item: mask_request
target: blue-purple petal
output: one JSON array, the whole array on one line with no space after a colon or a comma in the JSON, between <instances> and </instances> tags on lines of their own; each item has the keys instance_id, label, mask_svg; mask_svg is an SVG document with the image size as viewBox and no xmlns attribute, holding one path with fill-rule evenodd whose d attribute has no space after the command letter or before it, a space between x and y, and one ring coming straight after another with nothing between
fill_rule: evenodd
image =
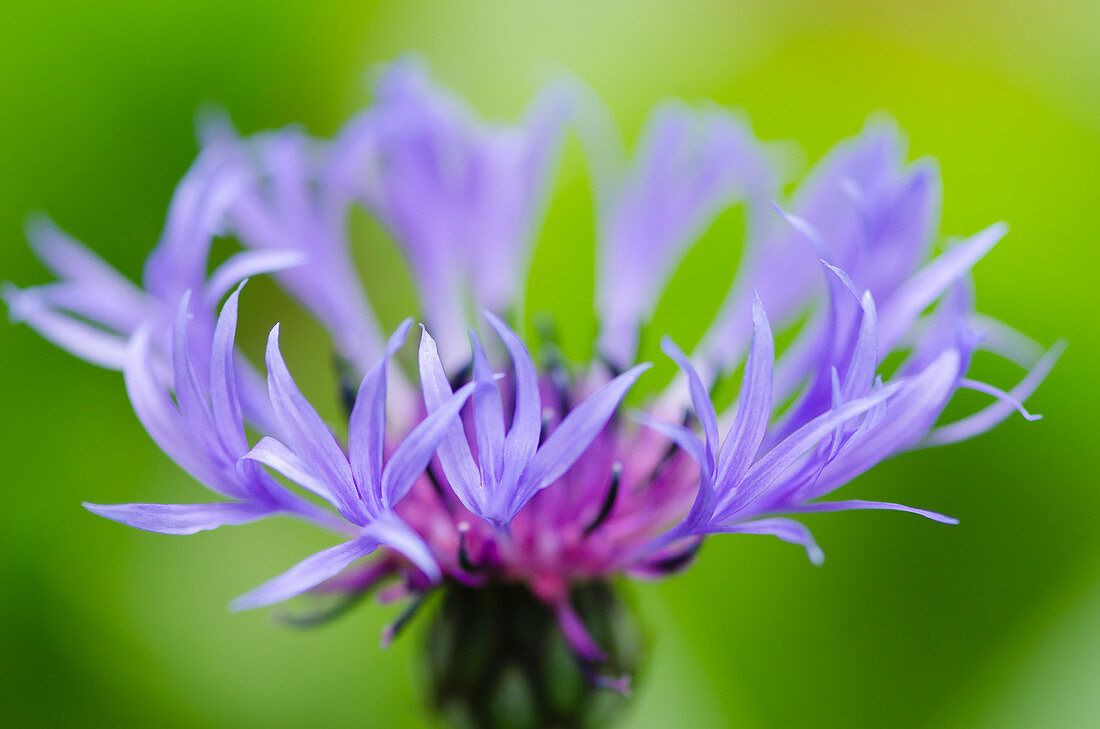
<instances>
[{"instance_id":1,"label":"blue-purple petal","mask_svg":"<svg viewBox=\"0 0 1100 729\"><path fill-rule=\"evenodd\" d=\"M534 363L526 347L515 332L497 316L487 311L485 316L504 344L512 361L515 380L515 403L511 426L505 439L503 454L504 460L501 482L505 484L515 484L523 468L536 451L542 427L542 412L538 376Z\"/></svg>"},{"instance_id":2,"label":"blue-purple petal","mask_svg":"<svg viewBox=\"0 0 1100 729\"><path fill-rule=\"evenodd\" d=\"M288 445L328 486L341 513L352 522L360 522L365 518L364 506L355 486L348 460L332 432L302 394L291 376L279 349L279 326L275 325L269 337L266 356L270 400Z\"/></svg>"},{"instance_id":3,"label":"blue-purple petal","mask_svg":"<svg viewBox=\"0 0 1100 729\"><path fill-rule=\"evenodd\" d=\"M741 390L734 421L719 452L718 467L715 484L730 485L739 483L755 458L765 435L770 420L772 405L772 384L774 360L774 341L771 329L760 298L754 298L754 332L742 380Z\"/></svg>"},{"instance_id":4,"label":"blue-purple petal","mask_svg":"<svg viewBox=\"0 0 1100 729\"><path fill-rule=\"evenodd\" d=\"M411 318L403 321L389 338L382 357L365 376L360 384L352 411L349 416L348 455L354 480L375 511L381 507L381 489L386 428L386 392L387 370L390 359L404 343L412 322Z\"/></svg>"},{"instance_id":5,"label":"blue-purple petal","mask_svg":"<svg viewBox=\"0 0 1100 729\"><path fill-rule=\"evenodd\" d=\"M258 608L282 602L305 592L340 573L354 562L374 551L380 545L377 539L367 536L362 536L317 553L303 560L287 571L232 601L230 607L235 611Z\"/></svg>"},{"instance_id":6,"label":"blue-purple petal","mask_svg":"<svg viewBox=\"0 0 1100 729\"><path fill-rule=\"evenodd\" d=\"M547 438L522 473L519 485L509 504L509 516L514 515L535 493L548 486L562 476L584 452L603 429L623 398L644 371L652 367L647 362L634 367L610 381L573 409Z\"/></svg>"},{"instance_id":7,"label":"blue-purple petal","mask_svg":"<svg viewBox=\"0 0 1100 729\"><path fill-rule=\"evenodd\" d=\"M158 504L138 503L103 505L85 502L84 507L95 514L131 527L147 531L171 535L189 535L223 526L244 524L272 514L275 509L271 503L224 502L203 504Z\"/></svg>"},{"instance_id":8,"label":"blue-purple petal","mask_svg":"<svg viewBox=\"0 0 1100 729\"><path fill-rule=\"evenodd\" d=\"M480 488L480 476L461 423L455 421L446 430L438 446L436 455L451 488L466 508L479 514L482 510L484 490ZM421 384L425 404L429 413L439 409L453 394L438 354L435 342L423 327L419 352L419 364Z\"/></svg>"},{"instance_id":9,"label":"blue-purple petal","mask_svg":"<svg viewBox=\"0 0 1100 729\"><path fill-rule=\"evenodd\" d=\"M381 482L381 503L384 508L393 508L405 495L415 482L424 472L444 435L457 419L460 411L474 390L474 383L468 383L453 394L414 428L392 454L383 472Z\"/></svg>"}]
</instances>

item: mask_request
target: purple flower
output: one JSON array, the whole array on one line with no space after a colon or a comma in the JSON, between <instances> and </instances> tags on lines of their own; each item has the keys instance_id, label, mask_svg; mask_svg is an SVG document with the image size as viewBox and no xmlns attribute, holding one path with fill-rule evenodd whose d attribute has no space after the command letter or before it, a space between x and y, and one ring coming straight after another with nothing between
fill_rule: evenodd
<instances>
[{"instance_id":1,"label":"purple flower","mask_svg":"<svg viewBox=\"0 0 1100 729\"><path fill-rule=\"evenodd\" d=\"M1035 420L1022 404L1051 370L1064 345L1049 350L975 309L970 270L1006 233L1000 223L936 251L941 186L933 163L906 164L902 136L890 121L877 120L828 155L786 201L766 150L737 119L717 109L665 103L652 115L636 154L629 158L605 111L576 83L553 84L512 127L484 123L455 95L433 84L422 64L405 59L381 69L373 102L328 142L291 129L243 138L220 116L202 124L203 150L173 196L165 228L137 287L47 221L30 226L31 245L59 281L3 294L12 315L76 355L123 372L135 413L164 452L224 500L208 504L88 506L93 512L138 528L179 535L284 514L333 530L348 540L309 558L232 603L239 609L275 603L305 592L355 599L387 582L386 598L409 596L414 607L433 589L448 593L435 624L444 658L493 649L504 662L530 631L564 639L592 687L627 685L601 672L633 668L623 640L593 636L593 625L618 626L622 611L608 585L618 575L660 577L690 566L704 537L718 533L766 534L803 546L816 563L823 556L798 514L847 509L899 509L954 524L938 513L881 501L829 500L827 495L894 454L978 435L1016 412ZM598 330L592 362L566 363L551 335L530 350L516 332L525 330L523 298L533 242L562 140L576 132L589 155L596 209ZM661 345L682 371L660 394L638 400L635 420L615 413L648 364L636 362L641 339L678 260L720 213L738 203L747 209L746 254L724 302L690 357L666 337ZM218 303L242 277L268 272L325 327L340 357L348 437L342 442L298 389L280 354L277 325L267 341L267 385L234 347L239 286L215 315ZM386 341L354 267L347 225L357 206L388 228L410 265L425 323L419 349L420 394L390 360L406 339L409 319ZM464 680L496 685L504 669L490 661L483 676L458 663L432 680L438 702L457 702L476 717L486 709ZM979 350L1005 358L1027 371L1008 392L968 376ZM959 389L979 390L994 401L979 412L941 425L944 410ZM743 364L745 368L736 405L718 412L709 388ZM246 248L210 272L209 256L216 236L234 237ZM793 335L777 353L768 316ZM471 637L464 627L489 613L499 622ZM471 313L481 310L494 334L484 345ZM542 652L524 665L550 665ZM355 392L350 372L364 375Z\"/></svg>"}]
</instances>

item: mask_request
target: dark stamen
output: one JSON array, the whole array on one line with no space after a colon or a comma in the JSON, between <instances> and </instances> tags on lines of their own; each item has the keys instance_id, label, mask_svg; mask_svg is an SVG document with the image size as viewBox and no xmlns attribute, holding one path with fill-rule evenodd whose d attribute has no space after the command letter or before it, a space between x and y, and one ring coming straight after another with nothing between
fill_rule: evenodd
<instances>
[{"instance_id":1,"label":"dark stamen","mask_svg":"<svg viewBox=\"0 0 1100 729\"><path fill-rule=\"evenodd\" d=\"M662 470L675 455L680 447L674 442L670 442L666 450L661 459L654 468L650 476L650 480L656 477L658 473ZM686 409L682 421L683 427L690 427L693 417L692 410Z\"/></svg>"},{"instance_id":2,"label":"dark stamen","mask_svg":"<svg viewBox=\"0 0 1100 729\"><path fill-rule=\"evenodd\" d=\"M686 567L695 559L702 547L704 540L700 539L679 554L653 562L648 566L666 575L676 572Z\"/></svg>"},{"instance_id":3,"label":"dark stamen","mask_svg":"<svg viewBox=\"0 0 1100 729\"><path fill-rule=\"evenodd\" d=\"M621 375L624 371L623 369L605 354L599 352L598 358L608 369L612 377L613 378Z\"/></svg>"},{"instance_id":4,"label":"dark stamen","mask_svg":"<svg viewBox=\"0 0 1100 729\"><path fill-rule=\"evenodd\" d=\"M428 468L424 471L433 489L446 507L450 510L451 503L445 490L441 483L438 475L435 470L435 464L429 464Z\"/></svg>"},{"instance_id":5,"label":"dark stamen","mask_svg":"<svg viewBox=\"0 0 1100 729\"><path fill-rule=\"evenodd\" d=\"M458 371L453 374L449 381L450 386L452 390L457 389L468 381L472 375L473 365L472 358L466 362Z\"/></svg>"},{"instance_id":6,"label":"dark stamen","mask_svg":"<svg viewBox=\"0 0 1100 729\"><path fill-rule=\"evenodd\" d=\"M338 397L345 414L349 417L354 407L357 394L357 388L355 382L354 369L349 361L338 353L334 353L333 362L338 380Z\"/></svg>"},{"instance_id":7,"label":"dark stamen","mask_svg":"<svg viewBox=\"0 0 1100 729\"><path fill-rule=\"evenodd\" d=\"M555 319L550 312L542 310L535 313L532 317L532 323L541 342L539 350L539 355L544 365L552 387L559 402L560 417L564 417L571 409L570 388L571 380L565 362L565 358L560 346L558 332Z\"/></svg>"},{"instance_id":8,"label":"dark stamen","mask_svg":"<svg viewBox=\"0 0 1100 729\"><path fill-rule=\"evenodd\" d=\"M614 507L619 489L622 473L622 464L617 462L612 467L612 472L611 481L606 495L600 510L596 517L584 530L584 536L588 537L602 525L610 515Z\"/></svg>"},{"instance_id":9,"label":"dark stamen","mask_svg":"<svg viewBox=\"0 0 1100 729\"><path fill-rule=\"evenodd\" d=\"M475 574L482 571L482 567L473 563L469 556L467 545L466 536L470 529L470 524L464 521L458 524L459 538L458 559L460 567L466 572L471 574Z\"/></svg>"},{"instance_id":10,"label":"dark stamen","mask_svg":"<svg viewBox=\"0 0 1100 729\"><path fill-rule=\"evenodd\" d=\"M682 427L691 427L691 424L695 418L694 412L690 409L685 409L685 411L682 420Z\"/></svg>"},{"instance_id":11,"label":"dark stamen","mask_svg":"<svg viewBox=\"0 0 1100 729\"><path fill-rule=\"evenodd\" d=\"M672 459L679 447L674 443L670 443L658 464L654 469L654 476Z\"/></svg>"},{"instance_id":12,"label":"dark stamen","mask_svg":"<svg viewBox=\"0 0 1100 729\"><path fill-rule=\"evenodd\" d=\"M542 421L539 439L539 446L541 446L549 434L550 430L551 421L553 417L553 413L551 409L545 408L542 413Z\"/></svg>"},{"instance_id":13,"label":"dark stamen","mask_svg":"<svg viewBox=\"0 0 1100 729\"><path fill-rule=\"evenodd\" d=\"M427 599L430 593L427 591L417 594L403 612L391 623L383 629L380 641L381 647L384 649L388 648L415 616L424 603Z\"/></svg>"},{"instance_id":14,"label":"dark stamen","mask_svg":"<svg viewBox=\"0 0 1100 729\"><path fill-rule=\"evenodd\" d=\"M569 374L561 362L552 360L547 362L548 375L552 386L555 392L559 405L559 415L562 419L568 414L571 409L570 384L570 378Z\"/></svg>"}]
</instances>

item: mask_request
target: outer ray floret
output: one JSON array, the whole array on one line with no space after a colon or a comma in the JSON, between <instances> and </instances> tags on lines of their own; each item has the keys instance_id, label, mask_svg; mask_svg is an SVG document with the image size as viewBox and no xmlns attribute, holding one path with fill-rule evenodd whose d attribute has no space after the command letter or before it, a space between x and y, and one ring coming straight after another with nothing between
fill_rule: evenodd
<instances>
[{"instance_id":1,"label":"outer ray floret","mask_svg":"<svg viewBox=\"0 0 1100 729\"><path fill-rule=\"evenodd\" d=\"M91 512L137 528L168 534L190 534L228 524L238 524L277 514L293 515L332 529L336 523L329 514L293 493L251 463L238 462L248 452L237 382L234 345L239 296L243 283L227 299L218 318L209 359L197 356L190 327L189 292L181 298L174 326L172 368L176 385L174 401L154 369L148 328L140 328L129 345L124 370L127 391L139 420L160 448L199 482L230 501L200 504L131 504L105 505L84 503Z\"/></svg>"},{"instance_id":2,"label":"outer ray floret","mask_svg":"<svg viewBox=\"0 0 1100 729\"><path fill-rule=\"evenodd\" d=\"M427 543L392 511L424 471L439 442L473 391L472 384L459 389L410 431L384 464L383 445L385 426L386 371L389 360L405 339L412 320L408 319L391 335L381 360L363 377L349 423L348 452L344 453L335 436L299 390L279 352L279 325L272 329L267 348L268 383L272 406L280 425L285 443L267 435L243 458L247 462L255 462L272 468L332 505L351 526L356 538L307 558L293 568L234 601L234 609L247 609L275 603L309 590L383 545L401 553L434 582L443 577Z\"/></svg>"},{"instance_id":3,"label":"outer ray floret","mask_svg":"<svg viewBox=\"0 0 1100 729\"><path fill-rule=\"evenodd\" d=\"M754 303L754 333L734 422L724 441L718 442L718 420L707 390L690 361L668 338L662 346L687 375L694 410L705 434L702 440L686 427L668 424L642 416L643 423L667 435L697 461L700 471L698 496L685 519L648 548L652 551L688 536L712 533L746 533L769 534L804 546L814 562L824 558L809 532L802 524L779 515L817 510L838 510L844 508L877 508L911 511L945 523L955 523L950 517L899 505L880 502L811 503L805 489L828 467L888 423L896 423L912 413L923 414L927 405L937 406L943 395L927 397L915 403L907 400L913 392L924 395L942 390L944 381L950 382L958 358L948 353L920 375L905 381L871 385L867 375L866 351L875 352L874 326L864 326L843 382L834 372L834 400L831 407L758 456L772 413L771 384L774 354L772 333L759 298ZM873 301L868 293L864 299L865 323L873 316Z\"/></svg>"}]
</instances>

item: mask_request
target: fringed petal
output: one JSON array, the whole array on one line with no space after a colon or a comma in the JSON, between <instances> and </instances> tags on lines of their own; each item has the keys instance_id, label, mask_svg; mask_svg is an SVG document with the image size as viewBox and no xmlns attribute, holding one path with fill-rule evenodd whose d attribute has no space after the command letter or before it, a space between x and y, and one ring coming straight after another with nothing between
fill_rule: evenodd
<instances>
[{"instance_id":1,"label":"fringed petal","mask_svg":"<svg viewBox=\"0 0 1100 729\"><path fill-rule=\"evenodd\" d=\"M505 439L503 454L504 458L502 484L515 484L524 465L531 459L537 449L542 426L542 417L538 375L530 354L518 335L499 318L486 310L485 316L504 344L512 361L515 378L515 403L511 426Z\"/></svg>"},{"instance_id":2,"label":"fringed petal","mask_svg":"<svg viewBox=\"0 0 1100 729\"><path fill-rule=\"evenodd\" d=\"M354 482L349 462L332 432L302 394L293 379L279 350L279 325L275 325L269 336L266 356L270 399L284 435L290 447L327 485L334 503L345 517L356 523L361 523L366 516L362 499Z\"/></svg>"},{"instance_id":3,"label":"fringed petal","mask_svg":"<svg viewBox=\"0 0 1100 729\"><path fill-rule=\"evenodd\" d=\"M717 417L708 389L703 383L695 368L687 357L671 338L664 336L661 341L661 348L664 353L675 361L687 378L694 411L704 433L704 444L706 456L706 468L713 473L716 467L719 444Z\"/></svg>"},{"instance_id":4,"label":"fringed petal","mask_svg":"<svg viewBox=\"0 0 1100 729\"><path fill-rule=\"evenodd\" d=\"M44 338L73 355L92 364L112 370L123 370L126 361L127 341L125 337L44 305L33 288L22 290L10 285L4 285L0 294L7 305L13 321L26 323Z\"/></svg>"},{"instance_id":5,"label":"fringed petal","mask_svg":"<svg viewBox=\"0 0 1100 729\"><path fill-rule=\"evenodd\" d=\"M343 507L343 500L324 479L317 474L288 447L273 437L265 436L242 458L250 460L268 467L326 501L339 510Z\"/></svg>"},{"instance_id":6,"label":"fringed petal","mask_svg":"<svg viewBox=\"0 0 1100 729\"><path fill-rule=\"evenodd\" d=\"M403 321L389 338L382 357L364 377L361 383L349 418L348 431L348 454L354 481L359 485L361 494L366 497L375 513L382 508L381 489L386 428L386 400L387 370L390 359L403 345L412 322L411 318Z\"/></svg>"},{"instance_id":7,"label":"fringed petal","mask_svg":"<svg viewBox=\"0 0 1100 729\"><path fill-rule=\"evenodd\" d=\"M256 275L273 273L304 264L308 260L306 255L299 251L271 251L262 250L258 251L247 251L234 255L222 264L210 274L203 291L203 301L206 306L214 307L228 291L242 281Z\"/></svg>"},{"instance_id":8,"label":"fringed petal","mask_svg":"<svg viewBox=\"0 0 1100 729\"><path fill-rule=\"evenodd\" d=\"M285 601L309 590L338 574L355 561L371 553L380 545L374 537L363 536L324 550L305 559L284 573L268 581L231 602L230 608L235 611L258 608Z\"/></svg>"},{"instance_id":9,"label":"fringed petal","mask_svg":"<svg viewBox=\"0 0 1100 729\"><path fill-rule=\"evenodd\" d=\"M452 489L466 508L475 513L482 513L484 501L484 490L480 488L480 477L461 423L455 422L448 427L439 444L436 455ZM435 342L423 327L419 351L419 364L421 384L425 404L429 413L437 410L452 396L452 390L440 360Z\"/></svg>"},{"instance_id":10,"label":"fringed petal","mask_svg":"<svg viewBox=\"0 0 1100 729\"><path fill-rule=\"evenodd\" d=\"M719 453L718 470L715 480L719 484L738 484L755 458L765 435L770 420L772 404L772 384L774 360L774 342L770 326L761 301L756 296L753 306L754 330L744 374L735 418Z\"/></svg>"},{"instance_id":11,"label":"fringed petal","mask_svg":"<svg viewBox=\"0 0 1100 729\"><path fill-rule=\"evenodd\" d=\"M914 323L922 311L939 298L948 288L962 277L1004 237L1008 229L1002 222L993 225L964 241L957 243L927 264L903 284L883 303L880 318L879 354L884 356Z\"/></svg>"},{"instance_id":12,"label":"fringed petal","mask_svg":"<svg viewBox=\"0 0 1100 729\"><path fill-rule=\"evenodd\" d=\"M270 504L228 502L205 504L145 504L139 503L103 505L84 502L84 507L95 514L131 527L152 532L171 535L189 535L223 526L248 523L272 514L278 509Z\"/></svg>"},{"instance_id":13,"label":"fringed petal","mask_svg":"<svg viewBox=\"0 0 1100 729\"><path fill-rule=\"evenodd\" d=\"M643 372L650 368L651 364L645 363L634 367L610 381L573 409L552 432L523 471L518 488L511 501L509 511L513 516L538 491L548 486L562 476L584 452L603 429L623 398Z\"/></svg>"},{"instance_id":14,"label":"fringed petal","mask_svg":"<svg viewBox=\"0 0 1100 729\"><path fill-rule=\"evenodd\" d=\"M212 350L209 388L214 422L223 447L228 453L243 454L248 450L244 429L244 420L238 392L238 379L234 363L235 341L239 295L246 281L242 281L228 298L223 306L215 328Z\"/></svg>"},{"instance_id":15,"label":"fringed petal","mask_svg":"<svg viewBox=\"0 0 1100 729\"><path fill-rule=\"evenodd\" d=\"M457 391L438 408L433 411L410 432L392 454L383 472L380 487L380 500L384 509L393 508L401 500L427 467L445 433L457 420L459 412L474 391L474 383L469 383Z\"/></svg>"},{"instance_id":16,"label":"fringed petal","mask_svg":"<svg viewBox=\"0 0 1100 729\"><path fill-rule=\"evenodd\" d=\"M601 240L598 265L597 307L601 321L599 352L622 368L634 360L640 326L651 314L675 264L717 214L737 199L758 203L773 189L773 173L749 131L731 115L711 110L698 111L676 104L665 104L653 113L635 162L635 167L621 182L607 209L599 211Z\"/></svg>"},{"instance_id":17,"label":"fringed petal","mask_svg":"<svg viewBox=\"0 0 1100 729\"><path fill-rule=\"evenodd\" d=\"M824 554L814 539L810 530L798 521L782 518L763 518L742 523L713 527L712 531L722 533L757 534L774 536L786 542L801 546L805 549L808 557L815 566L824 563Z\"/></svg>"},{"instance_id":18,"label":"fringed petal","mask_svg":"<svg viewBox=\"0 0 1100 729\"><path fill-rule=\"evenodd\" d=\"M418 534L391 512L385 512L365 527L363 532L378 540L382 544L400 553L419 569L433 582L439 582L442 578L442 572L430 548Z\"/></svg>"},{"instance_id":19,"label":"fringed petal","mask_svg":"<svg viewBox=\"0 0 1100 729\"><path fill-rule=\"evenodd\" d=\"M893 510L916 514L937 522L950 525L955 525L959 523L958 519L935 512L894 503L860 500L846 500L834 502L816 502L800 505L789 510L793 513L818 513L851 510Z\"/></svg>"},{"instance_id":20,"label":"fringed petal","mask_svg":"<svg viewBox=\"0 0 1100 729\"><path fill-rule=\"evenodd\" d=\"M1008 394L1009 400L1001 400L977 413L950 424L938 427L930 432L920 444L926 446L942 445L962 441L990 430L1010 415L1016 408L1016 404L1025 401L1040 385L1051 371L1067 345L1061 340L1051 348L1025 377Z\"/></svg>"},{"instance_id":21,"label":"fringed petal","mask_svg":"<svg viewBox=\"0 0 1100 729\"><path fill-rule=\"evenodd\" d=\"M479 338L472 329L470 334L473 357L473 370L475 386L473 397L473 418L482 486L488 490L491 499L497 496L502 476L505 434L503 405L499 386L496 381Z\"/></svg>"}]
</instances>

